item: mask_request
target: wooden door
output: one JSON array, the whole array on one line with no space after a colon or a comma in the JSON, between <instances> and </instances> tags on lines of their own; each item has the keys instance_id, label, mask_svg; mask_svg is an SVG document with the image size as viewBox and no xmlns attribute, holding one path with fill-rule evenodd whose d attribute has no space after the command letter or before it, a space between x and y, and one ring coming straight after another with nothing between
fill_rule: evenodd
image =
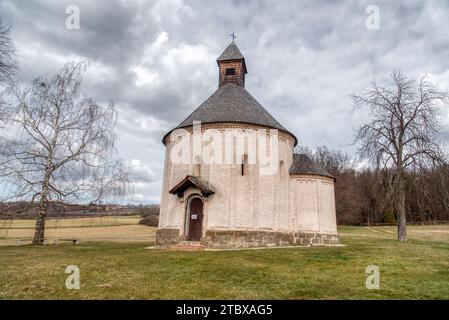
<instances>
[{"instance_id":1,"label":"wooden door","mask_svg":"<svg viewBox=\"0 0 449 320\"><path fill-rule=\"evenodd\" d=\"M199 198L194 198L190 203L190 208L189 213L190 211L189 224L189 231L188 240L191 241L198 241L201 239L202 233L203 208L203 203L201 199Z\"/></svg>"}]
</instances>

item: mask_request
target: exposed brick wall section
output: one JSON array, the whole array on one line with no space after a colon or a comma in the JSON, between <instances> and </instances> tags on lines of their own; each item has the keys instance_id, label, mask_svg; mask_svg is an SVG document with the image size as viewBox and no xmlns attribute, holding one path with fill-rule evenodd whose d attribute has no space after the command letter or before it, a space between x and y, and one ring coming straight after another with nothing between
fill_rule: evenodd
<instances>
[{"instance_id":1,"label":"exposed brick wall section","mask_svg":"<svg viewBox=\"0 0 449 320\"><path fill-rule=\"evenodd\" d=\"M159 245L177 244L180 240L179 235L179 229L163 228L162 229L158 229L156 232L156 243Z\"/></svg>"},{"instance_id":2,"label":"exposed brick wall section","mask_svg":"<svg viewBox=\"0 0 449 320\"><path fill-rule=\"evenodd\" d=\"M306 232L294 233L290 233L263 231L222 231L206 230L206 236L201 240L201 244L206 247L222 249L241 248L268 247L275 246L302 246L339 244L339 239L337 234L305 233Z\"/></svg>"},{"instance_id":3,"label":"exposed brick wall section","mask_svg":"<svg viewBox=\"0 0 449 320\"><path fill-rule=\"evenodd\" d=\"M219 61L219 87L220 87L228 83L233 83L242 87L245 87L245 70L243 60L231 60L227 61ZM226 69L233 68L235 69L235 75L226 75Z\"/></svg>"}]
</instances>

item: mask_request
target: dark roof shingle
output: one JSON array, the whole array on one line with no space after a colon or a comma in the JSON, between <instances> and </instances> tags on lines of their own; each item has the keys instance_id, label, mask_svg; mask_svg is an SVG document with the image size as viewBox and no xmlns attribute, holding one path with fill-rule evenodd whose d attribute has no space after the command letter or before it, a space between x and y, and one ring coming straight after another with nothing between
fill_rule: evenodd
<instances>
[{"instance_id":1,"label":"dark roof shingle","mask_svg":"<svg viewBox=\"0 0 449 320\"><path fill-rule=\"evenodd\" d=\"M203 124L208 123L233 122L259 125L276 129L289 133L296 139L297 138L286 129L264 109L257 100L244 88L234 84L230 83L221 87L174 129L188 127L193 125L193 121L199 121Z\"/></svg>"},{"instance_id":2,"label":"dark roof shingle","mask_svg":"<svg viewBox=\"0 0 449 320\"><path fill-rule=\"evenodd\" d=\"M335 181L335 178L323 168L318 165L314 162L305 154L293 154L293 160L292 165L289 171L290 174L303 174L318 175L333 178Z\"/></svg>"},{"instance_id":3,"label":"dark roof shingle","mask_svg":"<svg viewBox=\"0 0 449 320\"><path fill-rule=\"evenodd\" d=\"M214 188L207 182L198 177L188 175L183 179L171 189L170 188L169 193L178 195L178 197L183 197L184 191L191 187L195 187L199 189L203 195L203 196L207 197L215 193Z\"/></svg>"},{"instance_id":4,"label":"dark roof shingle","mask_svg":"<svg viewBox=\"0 0 449 320\"><path fill-rule=\"evenodd\" d=\"M244 57L237 46L234 42L231 42L229 45L218 58L217 61L231 60L235 60L244 59Z\"/></svg>"}]
</instances>

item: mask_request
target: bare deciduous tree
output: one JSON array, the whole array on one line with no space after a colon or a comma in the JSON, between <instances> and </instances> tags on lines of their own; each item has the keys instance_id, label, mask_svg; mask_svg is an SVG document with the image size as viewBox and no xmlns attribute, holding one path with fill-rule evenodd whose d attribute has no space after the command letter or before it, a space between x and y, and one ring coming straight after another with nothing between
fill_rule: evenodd
<instances>
[{"instance_id":1,"label":"bare deciduous tree","mask_svg":"<svg viewBox=\"0 0 449 320\"><path fill-rule=\"evenodd\" d=\"M13 76L17 69L17 66L15 56L15 49L10 33L10 26L3 23L0 18L0 82L11 80Z\"/></svg>"},{"instance_id":2,"label":"bare deciduous tree","mask_svg":"<svg viewBox=\"0 0 449 320\"><path fill-rule=\"evenodd\" d=\"M448 94L428 82L425 75L416 80L406 78L400 71L394 71L391 76L393 82L387 86L378 86L374 80L371 88L362 95L352 95L356 107L368 106L371 116L370 121L359 128L356 139L361 145L359 150L362 157L372 160L376 167L388 170L384 172L391 172L389 179L389 189L387 193L386 203L392 202L396 212L398 228L398 240L406 242L406 194L405 183L406 173L439 164L445 164L445 158L438 139L441 127L440 120L440 112L442 108L448 101Z\"/></svg>"},{"instance_id":3,"label":"bare deciduous tree","mask_svg":"<svg viewBox=\"0 0 449 320\"><path fill-rule=\"evenodd\" d=\"M0 128L3 124L6 119L6 114L8 114L7 105L5 102L4 89L8 87L12 84L15 74L17 70L17 65L15 53L15 49L10 33L10 26L3 23L0 18Z\"/></svg>"},{"instance_id":4,"label":"bare deciduous tree","mask_svg":"<svg viewBox=\"0 0 449 320\"><path fill-rule=\"evenodd\" d=\"M120 160L114 160L114 146L115 136L113 131L116 120L116 112L111 102L107 107L100 106L94 99L84 96L80 90L82 75L86 67L86 63L69 63L54 76L42 76L34 80L29 88L15 88L14 93L18 105L10 116L8 129L4 129L0 144L0 194L7 200L27 200L30 205L37 202L39 207L33 244L41 244L44 239L45 221L49 201L95 202L124 192L128 183L126 169Z\"/></svg>"},{"instance_id":5,"label":"bare deciduous tree","mask_svg":"<svg viewBox=\"0 0 449 320\"><path fill-rule=\"evenodd\" d=\"M330 149L325 146L316 147L316 151L314 153L313 158L316 163L327 170L330 173L334 175L338 175L348 170L352 170L354 166L354 162L350 155L339 151L334 149Z\"/></svg>"}]
</instances>

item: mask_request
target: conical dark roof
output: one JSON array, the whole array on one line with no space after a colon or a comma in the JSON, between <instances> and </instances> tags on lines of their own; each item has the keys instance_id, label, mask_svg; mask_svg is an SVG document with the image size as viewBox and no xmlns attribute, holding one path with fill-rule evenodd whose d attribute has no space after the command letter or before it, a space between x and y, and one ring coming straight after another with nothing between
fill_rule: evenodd
<instances>
[{"instance_id":1,"label":"conical dark roof","mask_svg":"<svg viewBox=\"0 0 449 320\"><path fill-rule=\"evenodd\" d=\"M228 46L219 57L217 60L218 61L231 60L235 60L244 59L244 57L237 46L233 40Z\"/></svg>"},{"instance_id":2,"label":"conical dark roof","mask_svg":"<svg viewBox=\"0 0 449 320\"><path fill-rule=\"evenodd\" d=\"M335 178L323 168L318 165L314 162L305 154L293 154L293 161L291 167L289 171L290 174L303 174L318 175L328 177L335 179Z\"/></svg>"},{"instance_id":3,"label":"conical dark roof","mask_svg":"<svg viewBox=\"0 0 449 320\"><path fill-rule=\"evenodd\" d=\"M295 139L296 145L296 137L292 134L267 112L263 106L244 88L232 83L221 86L217 91L216 91L202 104L175 128L180 128L192 126L194 121L201 121L202 124L207 123L233 122L257 125L277 129L291 134Z\"/></svg>"}]
</instances>

